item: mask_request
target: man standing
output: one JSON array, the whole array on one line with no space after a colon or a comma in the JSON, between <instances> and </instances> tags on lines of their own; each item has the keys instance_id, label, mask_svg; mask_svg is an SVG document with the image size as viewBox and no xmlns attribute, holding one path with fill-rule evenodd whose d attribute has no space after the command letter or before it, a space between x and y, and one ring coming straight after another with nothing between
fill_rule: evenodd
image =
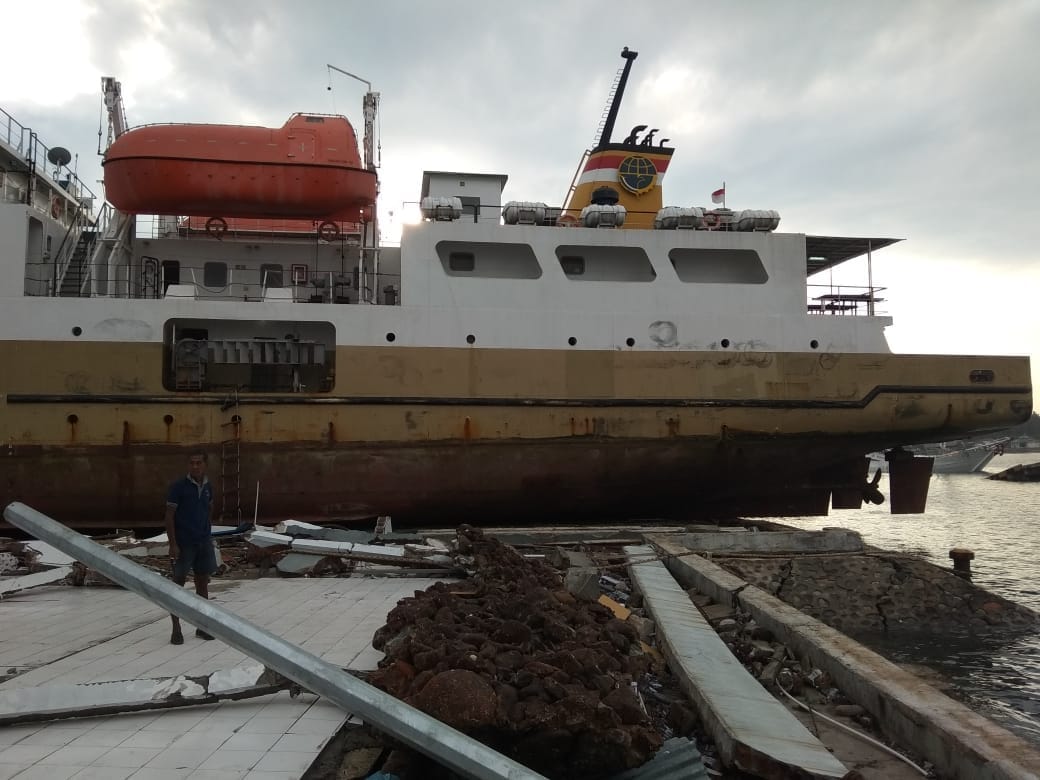
<instances>
[{"instance_id":1,"label":"man standing","mask_svg":"<svg viewBox=\"0 0 1040 780\"><path fill-rule=\"evenodd\" d=\"M190 453L188 474L171 485L168 492L165 519L166 530L169 542L173 581L181 586L185 584L189 570L193 570L196 594L207 600L209 578L217 569L215 553L211 539L212 488L206 476L207 456L203 451ZM178 646L184 642L178 617L171 615L172 625L171 643ZM213 637L201 629L196 629L196 637L210 641Z\"/></svg>"}]
</instances>

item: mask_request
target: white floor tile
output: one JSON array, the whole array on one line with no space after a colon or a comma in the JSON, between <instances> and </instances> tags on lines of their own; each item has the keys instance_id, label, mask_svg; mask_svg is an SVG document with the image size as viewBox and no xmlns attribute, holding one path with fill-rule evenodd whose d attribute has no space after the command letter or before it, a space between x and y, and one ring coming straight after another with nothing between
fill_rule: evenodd
<instances>
[{"instance_id":1,"label":"white floor tile","mask_svg":"<svg viewBox=\"0 0 1040 780\"><path fill-rule=\"evenodd\" d=\"M211 755L213 751L193 751L168 749L159 753L146 764L144 768L167 769L197 769Z\"/></svg>"},{"instance_id":2,"label":"white floor tile","mask_svg":"<svg viewBox=\"0 0 1040 780\"><path fill-rule=\"evenodd\" d=\"M136 770L144 766L161 752L164 748L152 747L133 747L119 746L110 750L92 762L92 766L104 768L125 768L131 770Z\"/></svg>"},{"instance_id":3,"label":"white floor tile","mask_svg":"<svg viewBox=\"0 0 1040 780\"><path fill-rule=\"evenodd\" d=\"M303 752L281 751L279 752L267 752L255 766L255 770L266 771L305 772L318 756L313 752Z\"/></svg>"},{"instance_id":4,"label":"white floor tile","mask_svg":"<svg viewBox=\"0 0 1040 780\"><path fill-rule=\"evenodd\" d=\"M64 746L91 730L85 727L75 728L48 726L31 735L25 737L19 741L18 745L39 745Z\"/></svg>"},{"instance_id":5,"label":"white floor tile","mask_svg":"<svg viewBox=\"0 0 1040 780\"><path fill-rule=\"evenodd\" d=\"M183 780L193 773L194 769L180 769L150 768L146 767L139 770L130 776L131 780Z\"/></svg>"},{"instance_id":6,"label":"white floor tile","mask_svg":"<svg viewBox=\"0 0 1040 780\"><path fill-rule=\"evenodd\" d=\"M22 771L31 767L31 763L12 763L0 762L0 780L10 780ZM4 758L1 753L0 758Z\"/></svg>"},{"instance_id":7,"label":"white floor tile","mask_svg":"<svg viewBox=\"0 0 1040 780\"><path fill-rule=\"evenodd\" d=\"M92 766L83 769L73 776L71 780L126 780L135 769L111 767L112 766Z\"/></svg>"},{"instance_id":8,"label":"white floor tile","mask_svg":"<svg viewBox=\"0 0 1040 780\"><path fill-rule=\"evenodd\" d=\"M259 751L221 749L212 754L208 759L199 766L199 770L240 770L244 773L254 767L264 754Z\"/></svg>"},{"instance_id":9,"label":"white floor tile","mask_svg":"<svg viewBox=\"0 0 1040 780\"><path fill-rule=\"evenodd\" d=\"M75 766L43 765L37 764L23 771L15 776L15 780L67 780L80 771L83 767Z\"/></svg>"},{"instance_id":10,"label":"white floor tile","mask_svg":"<svg viewBox=\"0 0 1040 780\"><path fill-rule=\"evenodd\" d=\"M57 750L62 746L54 745L27 745L20 744L4 748L0 755L5 763L14 764L26 764L31 765Z\"/></svg>"},{"instance_id":11,"label":"white floor tile","mask_svg":"<svg viewBox=\"0 0 1040 780\"><path fill-rule=\"evenodd\" d=\"M36 766L45 765L76 766L84 768L109 751L111 747L87 746L74 746L70 744L60 748L52 753L36 762Z\"/></svg>"},{"instance_id":12,"label":"white floor tile","mask_svg":"<svg viewBox=\"0 0 1040 780\"><path fill-rule=\"evenodd\" d=\"M229 738L221 747L222 751L228 751L247 750L259 753L266 752L284 735L277 733L273 734L261 733L244 733L240 732Z\"/></svg>"}]
</instances>

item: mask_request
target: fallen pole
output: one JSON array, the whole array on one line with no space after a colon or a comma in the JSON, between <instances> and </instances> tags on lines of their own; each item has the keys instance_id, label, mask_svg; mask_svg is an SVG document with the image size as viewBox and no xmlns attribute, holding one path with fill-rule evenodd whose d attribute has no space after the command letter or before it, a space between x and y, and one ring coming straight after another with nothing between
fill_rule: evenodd
<instances>
[{"instance_id":1,"label":"fallen pole","mask_svg":"<svg viewBox=\"0 0 1040 780\"><path fill-rule=\"evenodd\" d=\"M468 778L475 780L537 780L543 776L491 749L478 741L352 676L335 666L213 603L203 599L62 525L51 518L19 502L14 502L5 508L4 517L11 524L50 544L112 580L194 625L297 683L304 689L324 697L370 724Z\"/></svg>"}]
</instances>

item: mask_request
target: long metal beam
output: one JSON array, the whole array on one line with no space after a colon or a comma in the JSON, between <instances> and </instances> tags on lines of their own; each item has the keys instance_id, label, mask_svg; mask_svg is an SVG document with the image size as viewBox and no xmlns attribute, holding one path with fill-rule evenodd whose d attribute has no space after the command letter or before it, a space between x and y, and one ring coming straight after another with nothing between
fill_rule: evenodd
<instances>
[{"instance_id":1,"label":"long metal beam","mask_svg":"<svg viewBox=\"0 0 1040 780\"><path fill-rule=\"evenodd\" d=\"M203 599L62 525L51 518L18 501L5 507L4 516L12 525L50 544L117 583L160 606L297 683L305 689L329 699L342 708L466 777L475 780L544 780L543 776L491 749L478 741L354 677L337 667L213 603Z\"/></svg>"}]
</instances>

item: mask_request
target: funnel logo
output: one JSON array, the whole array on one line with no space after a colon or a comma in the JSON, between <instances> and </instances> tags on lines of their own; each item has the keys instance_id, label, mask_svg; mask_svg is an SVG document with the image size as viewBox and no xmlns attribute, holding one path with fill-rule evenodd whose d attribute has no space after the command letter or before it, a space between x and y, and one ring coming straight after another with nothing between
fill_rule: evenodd
<instances>
[{"instance_id":1,"label":"funnel logo","mask_svg":"<svg viewBox=\"0 0 1040 780\"><path fill-rule=\"evenodd\" d=\"M656 183L657 170L652 161L646 157L635 155L624 158L618 167L618 181L628 191L636 195L640 195L652 189Z\"/></svg>"}]
</instances>

